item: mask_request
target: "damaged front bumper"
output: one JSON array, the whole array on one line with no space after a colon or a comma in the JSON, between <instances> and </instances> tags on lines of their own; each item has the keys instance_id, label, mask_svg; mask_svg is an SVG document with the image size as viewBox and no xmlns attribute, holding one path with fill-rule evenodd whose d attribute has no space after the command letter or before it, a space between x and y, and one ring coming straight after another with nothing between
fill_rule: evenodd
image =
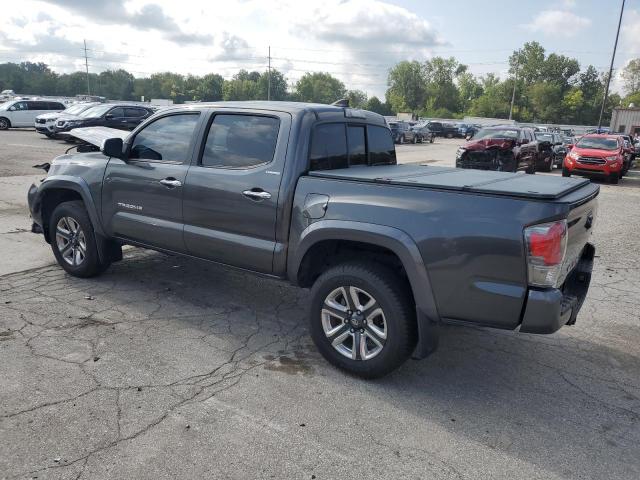
<instances>
[{"instance_id":1,"label":"damaged front bumper","mask_svg":"<svg viewBox=\"0 0 640 480\"><path fill-rule=\"evenodd\" d=\"M511 151L492 148L493 149L475 151L467 150L458 151L456 158L456 167L459 168L504 171L514 171L516 167L514 157Z\"/></svg>"}]
</instances>

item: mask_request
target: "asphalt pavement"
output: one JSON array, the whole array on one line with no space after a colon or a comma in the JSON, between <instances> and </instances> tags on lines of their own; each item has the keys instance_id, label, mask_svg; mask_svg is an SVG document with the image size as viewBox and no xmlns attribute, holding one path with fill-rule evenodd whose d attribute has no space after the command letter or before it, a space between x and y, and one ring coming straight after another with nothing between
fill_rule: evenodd
<instances>
[{"instance_id":1,"label":"asphalt pavement","mask_svg":"<svg viewBox=\"0 0 640 480\"><path fill-rule=\"evenodd\" d=\"M69 147L63 142L47 140L31 131L0 132L0 318L0 478L77 479L145 479L184 478L259 479L411 478L422 479L640 479L640 177L626 178L618 185L601 184L599 210L594 229L597 256L590 292L576 324L548 337L471 327L442 326L439 350L426 360L412 361L384 379L365 382L333 368L321 358L308 337L306 326L308 291L203 262L132 248L101 277L85 280L70 277L54 264L51 252L40 236L30 233L25 198L27 185L42 178L30 165L49 160ZM399 161L451 165L459 140L437 140L435 144L399 146Z\"/></svg>"}]
</instances>

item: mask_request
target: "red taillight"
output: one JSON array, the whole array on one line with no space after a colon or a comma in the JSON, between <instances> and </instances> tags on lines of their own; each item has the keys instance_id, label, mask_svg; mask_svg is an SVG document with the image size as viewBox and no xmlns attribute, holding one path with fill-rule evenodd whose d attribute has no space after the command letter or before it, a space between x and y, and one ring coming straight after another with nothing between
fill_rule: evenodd
<instances>
[{"instance_id":1,"label":"red taillight","mask_svg":"<svg viewBox=\"0 0 640 480\"><path fill-rule=\"evenodd\" d=\"M566 224L562 222L557 222L548 227L533 227L529 237L529 252L531 256L537 257L543 260L545 265L556 265L562 262L564 256L563 239L566 234Z\"/></svg>"},{"instance_id":2,"label":"red taillight","mask_svg":"<svg viewBox=\"0 0 640 480\"><path fill-rule=\"evenodd\" d=\"M531 285L547 287L556 286L561 278L562 264L565 258L567 242L567 223L565 219L557 222L548 223L527 227L524 233L527 249L527 260L529 281Z\"/></svg>"}]
</instances>

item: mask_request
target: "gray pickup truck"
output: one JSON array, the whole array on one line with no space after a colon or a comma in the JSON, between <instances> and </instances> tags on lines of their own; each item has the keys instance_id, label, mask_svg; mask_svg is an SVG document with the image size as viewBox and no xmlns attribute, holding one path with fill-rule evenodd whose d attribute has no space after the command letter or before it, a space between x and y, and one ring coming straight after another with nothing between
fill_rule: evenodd
<instances>
[{"instance_id":1,"label":"gray pickup truck","mask_svg":"<svg viewBox=\"0 0 640 480\"><path fill-rule=\"evenodd\" d=\"M310 291L309 329L318 350L334 365L364 377L377 377L394 370L409 357L423 358L436 348L439 322L480 325L531 333L553 333L565 324L573 324L588 290L595 249L589 242L595 216L599 187L583 179L397 164L393 138L382 116L369 112L328 105L276 102L224 102L169 108L154 115L130 133L101 128L78 131L76 136L101 147L80 146L80 153L63 155L52 160L47 177L27 193L35 231L43 233L59 264L72 276L87 277L99 274L122 257L122 246L126 244L187 255L289 281Z\"/></svg>"}]
</instances>

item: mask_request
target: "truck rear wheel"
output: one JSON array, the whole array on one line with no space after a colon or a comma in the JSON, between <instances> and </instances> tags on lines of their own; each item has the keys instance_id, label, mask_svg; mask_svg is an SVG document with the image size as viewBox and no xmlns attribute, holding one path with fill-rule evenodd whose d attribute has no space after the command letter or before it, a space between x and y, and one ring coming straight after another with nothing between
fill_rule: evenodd
<instances>
[{"instance_id":1,"label":"truck rear wheel","mask_svg":"<svg viewBox=\"0 0 640 480\"><path fill-rule=\"evenodd\" d=\"M311 290L310 329L312 339L320 352L330 363L353 374L366 378L375 378L383 376L396 369L408 359L415 347L416 335L415 307L407 293L408 285L390 269L374 263L354 262L341 264L330 268L317 279Z\"/></svg>"},{"instance_id":2,"label":"truck rear wheel","mask_svg":"<svg viewBox=\"0 0 640 480\"><path fill-rule=\"evenodd\" d=\"M98 275L108 268L110 262L101 262L99 255L94 230L86 209L81 201L70 201L61 203L54 209L49 222L49 234L52 250L59 265L68 273L73 276L85 278Z\"/></svg>"}]
</instances>

